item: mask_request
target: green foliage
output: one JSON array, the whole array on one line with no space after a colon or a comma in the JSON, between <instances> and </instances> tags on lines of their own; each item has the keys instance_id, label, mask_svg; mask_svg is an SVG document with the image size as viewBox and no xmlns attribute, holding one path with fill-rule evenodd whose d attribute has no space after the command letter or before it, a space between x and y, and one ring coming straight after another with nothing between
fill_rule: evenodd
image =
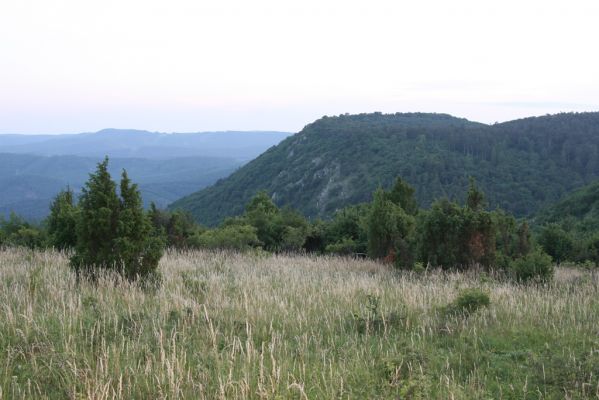
<instances>
[{"instance_id":1,"label":"green foliage","mask_svg":"<svg viewBox=\"0 0 599 400\"><path fill-rule=\"evenodd\" d=\"M155 231L165 238L166 246L181 249L186 249L192 247L192 238L197 235L201 234L204 230L201 226L195 223L189 213L179 210L171 212L158 209L154 203L150 204L149 216Z\"/></svg>"},{"instance_id":2,"label":"green foliage","mask_svg":"<svg viewBox=\"0 0 599 400\"><path fill-rule=\"evenodd\" d=\"M532 236L527 222L523 221L518 228L517 233L517 243L516 247L515 252L518 256L524 256L530 252L532 248Z\"/></svg>"},{"instance_id":3,"label":"green foliage","mask_svg":"<svg viewBox=\"0 0 599 400\"><path fill-rule=\"evenodd\" d=\"M163 243L159 236L154 234L150 219L143 210L140 195L136 185L131 183L126 173L123 171L120 188L121 196L117 196L116 185L112 180L108 171L108 157L103 162L98 164L96 172L90 175L79 202L80 211L77 226L77 241L74 253L70 261L78 276L82 273L94 280L99 270L115 270L131 280L152 277L155 273L162 253Z\"/></svg>"},{"instance_id":4,"label":"green foliage","mask_svg":"<svg viewBox=\"0 0 599 400\"><path fill-rule=\"evenodd\" d=\"M258 241L254 243L260 243L266 250L273 251L298 251L302 249L305 243L310 230L310 227L304 216L289 208L279 209L264 191L259 191L246 206L246 211L244 215L238 218L226 221L224 225L233 225L238 224L251 226L255 228Z\"/></svg>"},{"instance_id":5,"label":"green foliage","mask_svg":"<svg viewBox=\"0 0 599 400\"><path fill-rule=\"evenodd\" d=\"M587 258L593 263L595 267L599 267L599 233L597 233L592 236L586 240L585 245L587 252Z\"/></svg>"},{"instance_id":6,"label":"green foliage","mask_svg":"<svg viewBox=\"0 0 599 400\"><path fill-rule=\"evenodd\" d=\"M75 248L75 253L71 259L71 264L77 273L83 272L93 276L97 269L116 269L118 265L117 255L114 250L114 243L117 238L118 216L120 202L116 192L116 185L112 180L108 171L108 157L103 162L98 164L96 172L92 174L84 187L79 201L80 215L77 226L77 244Z\"/></svg>"},{"instance_id":7,"label":"green foliage","mask_svg":"<svg viewBox=\"0 0 599 400\"><path fill-rule=\"evenodd\" d=\"M136 184L132 184L125 171L122 171L120 186L120 195L121 199L118 214L117 236L114 243L114 250L118 256L118 268L122 274L132 281L140 277L148 277L155 274L164 249L164 243L161 237L153 234L154 229L148 216L144 211L140 194Z\"/></svg>"},{"instance_id":8,"label":"green foliage","mask_svg":"<svg viewBox=\"0 0 599 400\"><path fill-rule=\"evenodd\" d=\"M394 213L395 209L394 204L389 201L385 200L383 188L379 188L374 194L374 198L370 210L368 221L368 253L370 257L377 259L381 259L387 256L393 247L393 241L397 235L397 228L394 219Z\"/></svg>"},{"instance_id":9,"label":"green foliage","mask_svg":"<svg viewBox=\"0 0 599 400\"><path fill-rule=\"evenodd\" d=\"M386 199L399 206L408 214L413 215L417 214L418 210L418 205L416 200L414 196L415 191L413 187L411 186L405 181L401 177L397 177L395 182L393 186L390 191L385 194Z\"/></svg>"},{"instance_id":10,"label":"green foliage","mask_svg":"<svg viewBox=\"0 0 599 400\"><path fill-rule=\"evenodd\" d=\"M26 221L22 218L14 213L11 213L7 221L0 216L0 245L23 247L31 249L39 248L44 246L47 240L46 233L43 228L32 224Z\"/></svg>"},{"instance_id":11,"label":"green foliage","mask_svg":"<svg viewBox=\"0 0 599 400\"><path fill-rule=\"evenodd\" d=\"M354 240L347 238L340 239L342 240L327 245L325 251L328 253L343 255L351 255L357 252L357 246Z\"/></svg>"},{"instance_id":12,"label":"green foliage","mask_svg":"<svg viewBox=\"0 0 599 400\"><path fill-rule=\"evenodd\" d=\"M313 222L308 225L307 230L306 237L304 243L304 247L305 251L312 253L321 253L325 252L326 244L326 234L327 224L323 221L319 219Z\"/></svg>"},{"instance_id":13,"label":"green foliage","mask_svg":"<svg viewBox=\"0 0 599 400\"><path fill-rule=\"evenodd\" d=\"M560 263L566 260L581 263L589 261L599 266L599 258L597 249L598 245L594 244L599 224L599 181L579 189L569 194L556 204L543 210L538 214L536 222L538 234L538 240L546 251Z\"/></svg>"},{"instance_id":14,"label":"green foliage","mask_svg":"<svg viewBox=\"0 0 599 400\"><path fill-rule=\"evenodd\" d=\"M467 316L473 314L479 309L488 307L491 302L488 293L482 290L475 288L471 288L460 291L456 299L444 308L445 315L460 315Z\"/></svg>"},{"instance_id":15,"label":"green foliage","mask_svg":"<svg viewBox=\"0 0 599 400\"><path fill-rule=\"evenodd\" d=\"M354 206L350 206L337 211L332 220L326 224L324 239L327 244L327 246L350 241L354 243L354 253L366 253L368 244L368 220L370 213L370 204L361 204Z\"/></svg>"},{"instance_id":16,"label":"green foliage","mask_svg":"<svg viewBox=\"0 0 599 400\"><path fill-rule=\"evenodd\" d=\"M479 211L485 207L485 203L484 196L483 192L477 187L474 178L470 177L469 184L469 188L467 193L466 206L470 209L474 211Z\"/></svg>"},{"instance_id":17,"label":"green foliage","mask_svg":"<svg viewBox=\"0 0 599 400\"><path fill-rule=\"evenodd\" d=\"M423 212L418 222L419 232L419 245L422 260L434 266L440 266L444 268L465 268L477 264L491 266L495 259L495 240L496 230L491 213L480 210L475 210L469 207L461 207L457 204L444 199L433 204L429 211Z\"/></svg>"},{"instance_id":18,"label":"green foliage","mask_svg":"<svg viewBox=\"0 0 599 400\"><path fill-rule=\"evenodd\" d=\"M540 282L550 281L554 273L554 267L551 257L539 250L536 250L524 256L512 261L510 270L516 280L520 282L529 282L533 281Z\"/></svg>"},{"instance_id":19,"label":"green foliage","mask_svg":"<svg viewBox=\"0 0 599 400\"><path fill-rule=\"evenodd\" d=\"M558 265L563 261L568 259L571 255L573 250L574 244L572 239L568 233L558 225L553 223L543 227L538 238L539 243L545 252L551 256L555 260Z\"/></svg>"},{"instance_id":20,"label":"green foliage","mask_svg":"<svg viewBox=\"0 0 599 400\"><path fill-rule=\"evenodd\" d=\"M386 195L381 187L374 194L374 199L371 205L368 220L368 254L373 258L381 259L387 257L392 258L392 262L396 262L397 252L400 248L402 252L400 266L410 267L413 259L408 242L409 238L413 233L415 221L413 217L407 214L400 206L386 199Z\"/></svg>"},{"instance_id":21,"label":"green foliage","mask_svg":"<svg viewBox=\"0 0 599 400\"><path fill-rule=\"evenodd\" d=\"M503 208L518 217L530 216L541 208L557 201L565 193L599 177L599 113L563 114L524 119L488 126L440 114L388 114L374 113L321 118L214 185L175 202L172 207L190 210L197 221L210 225L218 224L227 216L242 214L247 203L258 189L266 189L278 205L289 205L308 217L329 218L345 206L369 201L379 185L389 189L398 175L415 188L415 197L421 207L429 207L436 199L443 197L462 202L471 175L485 192L490 208Z\"/></svg>"},{"instance_id":22,"label":"green foliage","mask_svg":"<svg viewBox=\"0 0 599 400\"><path fill-rule=\"evenodd\" d=\"M46 221L50 245L58 249L67 249L74 248L77 242L77 230L78 209L74 203L74 196L73 191L68 188L59 193L54 199L50 207L50 214Z\"/></svg>"},{"instance_id":23,"label":"green foliage","mask_svg":"<svg viewBox=\"0 0 599 400\"><path fill-rule=\"evenodd\" d=\"M234 224L235 225L228 225L218 228L208 230L194 237L191 242L194 247L214 249L247 250L262 244L257 235L257 230L254 226Z\"/></svg>"},{"instance_id":24,"label":"green foliage","mask_svg":"<svg viewBox=\"0 0 599 400\"><path fill-rule=\"evenodd\" d=\"M583 236L594 233L599 225L599 181L580 188L568 194L558 202L540 211L537 217L537 224L544 225L554 223L574 233L578 236Z\"/></svg>"}]
</instances>

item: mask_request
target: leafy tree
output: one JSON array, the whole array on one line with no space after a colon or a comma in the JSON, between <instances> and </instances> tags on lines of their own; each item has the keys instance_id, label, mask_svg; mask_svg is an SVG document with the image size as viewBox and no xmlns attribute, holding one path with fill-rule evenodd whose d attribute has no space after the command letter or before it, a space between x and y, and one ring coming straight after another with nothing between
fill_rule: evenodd
<instances>
[{"instance_id":1,"label":"leafy tree","mask_svg":"<svg viewBox=\"0 0 599 400\"><path fill-rule=\"evenodd\" d=\"M430 209L420 215L418 226L420 231L419 236L419 244L422 262L429 263L434 266L441 266L445 268L449 268L464 263L460 253L461 243L461 232L462 226L461 209L456 203L450 202L445 198L434 203Z\"/></svg>"},{"instance_id":2,"label":"leafy tree","mask_svg":"<svg viewBox=\"0 0 599 400\"><path fill-rule=\"evenodd\" d=\"M518 239L516 252L518 256L524 256L528 254L532 249L531 238L531 233L527 222L524 220L518 228L517 233Z\"/></svg>"},{"instance_id":3,"label":"leafy tree","mask_svg":"<svg viewBox=\"0 0 599 400\"><path fill-rule=\"evenodd\" d=\"M45 239L43 231L34 227L30 226L21 226L17 232L12 234L9 240L12 245L17 246L26 247L30 249L34 249L38 248L43 247Z\"/></svg>"},{"instance_id":4,"label":"leafy tree","mask_svg":"<svg viewBox=\"0 0 599 400\"><path fill-rule=\"evenodd\" d=\"M563 261L568 259L572 252L573 246L573 242L570 236L557 224L547 224L542 230L539 236L539 243L542 247L544 251L554 259L558 265Z\"/></svg>"},{"instance_id":5,"label":"leafy tree","mask_svg":"<svg viewBox=\"0 0 599 400\"><path fill-rule=\"evenodd\" d=\"M290 251L299 251L304 247L310 228L310 227L304 216L288 207L284 207L274 218L274 230L278 243L275 250Z\"/></svg>"},{"instance_id":6,"label":"leafy tree","mask_svg":"<svg viewBox=\"0 0 599 400\"><path fill-rule=\"evenodd\" d=\"M491 213L483 211L478 208L474 209L469 206L461 207L456 203L443 199L434 203L430 210L422 214L419 223L420 232L419 237L421 261L445 268L466 268L475 264L490 266L495 260L495 236L496 230Z\"/></svg>"},{"instance_id":7,"label":"leafy tree","mask_svg":"<svg viewBox=\"0 0 599 400\"><path fill-rule=\"evenodd\" d=\"M304 250L311 253L324 252L326 248L326 233L327 225L322 219L318 219L309 225L304 243Z\"/></svg>"},{"instance_id":8,"label":"leafy tree","mask_svg":"<svg viewBox=\"0 0 599 400\"><path fill-rule=\"evenodd\" d=\"M346 243L350 241L355 244L354 253L367 253L368 249L368 221L371 204L360 204L362 205L350 206L342 209L337 212L332 220L327 224L325 235L327 246L338 243ZM333 247L328 249L332 251Z\"/></svg>"},{"instance_id":9,"label":"leafy tree","mask_svg":"<svg viewBox=\"0 0 599 400\"><path fill-rule=\"evenodd\" d=\"M176 210L172 212L159 210L153 202L150 206L149 215L156 234L163 237L168 247L173 247L179 249L186 249L192 247L193 237L202 233L204 229L194 221L189 213L181 210Z\"/></svg>"},{"instance_id":10,"label":"leafy tree","mask_svg":"<svg viewBox=\"0 0 599 400\"><path fill-rule=\"evenodd\" d=\"M7 245L25 247L32 249L43 247L46 241L45 231L39 227L29 223L13 212L11 212L8 221L0 217L0 244Z\"/></svg>"},{"instance_id":11,"label":"leafy tree","mask_svg":"<svg viewBox=\"0 0 599 400\"><path fill-rule=\"evenodd\" d=\"M259 213L268 215L272 215L278 213L279 209L268 195L266 191L261 190L254 196L246 206L246 214Z\"/></svg>"},{"instance_id":12,"label":"leafy tree","mask_svg":"<svg viewBox=\"0 0 599 400\"><path fill-rule=\"evenodd\" d=\"M599 267L599 233L597 233L593 235L586 241L587 252L588 258L594 263L596 267Z\"/></svg>"},{"instance_id":13,"label":"leafy tree","mask_svg":"<svg viewBox=\"0 0 599 400\"><path fill-rule=\"evenodd\" d=\"M535 281L544 282L549 280L553 277L554 269L551 257L539 250L536 250L522 257L518 258L511 263L511 271L515 279L521 282L526 282Z\"/></svg>"},{"instance_id":14,"label":"leafy tree","mask_svg":"<svg viewBox=\"0 0 599 400\"><path fill-rule=\"evenodd\" d=\"M331 253L345 255L351 255L355 253L357 248L356 244L353 240L348 238L344 238L339 241L330 244L326 246L325 251L327 253Z\"/></svg>"},{"instance_id":15,"label":"leafy tree","mask_svg":"<svg viewBox=\"0 0 599 400\"><path fill-rule=\"evenodd\" d=\"M414 225L414 218L408 215L401 207L386 199L385 193L381 187L374 194L374 198L370 210L368 221L368 253L373 258L384 258L388 256L393 259L388 261L396 261L398 252L401 251L400 257L402 266L410 266L412 255L408 243L408 237L412 232Z\"/></svg>"},{"instance_id":16,"label":"leafy tree","mask_svg":"<svg viewBox=\"0 0 599 400\"><path fill-rule=\"evenodd\" d=\"M218 228L209 230L195 236L192 240L193 244L198 247L212 249L248 250L253 247L256 247L262 244L257 237L257 229L249 225L229 225Z\"/></svg>"},{"instance_id":17,"label":"leafy tree","mask_svg":"<svg viewBox=\"0 0 599 400\"><path fill-rule=\"evenodd\" d=\"M58 249L64 250L65 249L74 248L77 242L77 228L78 210L74 202L74 196L72 191L68 188L60 192L54 199L50 207L50 214L46 221L48 232L50 245Z\"/></svg>"},{"instance_id":18,"label":"leafy tree","mask_svg":"<svg viewBox=\"0 0 599 400\"><path fill-rule=\"evenodd\" d=\"M258 241L263 245L265 249L272 251L297 251L303 248L309 232L309 225L304 217L296 211L286 207L281 210L274 203L265 191L259 191L251 200L246 207L246 213L241 217L236 219L232 218L225 222L225 225L231 225L236 224L253 226L256 230Z\"/></svg>"},{"instance_id":19,"label":"leafy tree","mask_svg":"<svg viewBox=\"0 0 599 400\"><path fill-rule=\"evenodd\" d=\"M21 217L12 211L9 216L8 220L3 219L5 218L0 219L0 226L2 231L6 237L10 237L12 235L17 233L20 228L24 227L28 227L31 225Z\"/></svg>"},{"instance_id":20,"label":"leafy tree","mask_svg":"<svg viewBox=\"0 0 599 400\"><path fill-rule=\"evenodd\" d=\"M496 249L503 255L510 258L513 256L514 250L514 245L516 233L516 221L514 217L502 210L497 210L492 213L493 222L496 230Z\"/></svg>"},{"instance_id":21,"label":"leafy tree","mask_svg":"<svg viewBox=\"0 0 599 400\"><path fill-rule=\"evenodd\" d=\"M280 211L265 191L260 191L249 202L246 207L246 211L242 219L244 224L246 223L256 228L258 239L268 249L277 249L280 240L278 240L274 222Z\"/></svg>"}]
</instances>

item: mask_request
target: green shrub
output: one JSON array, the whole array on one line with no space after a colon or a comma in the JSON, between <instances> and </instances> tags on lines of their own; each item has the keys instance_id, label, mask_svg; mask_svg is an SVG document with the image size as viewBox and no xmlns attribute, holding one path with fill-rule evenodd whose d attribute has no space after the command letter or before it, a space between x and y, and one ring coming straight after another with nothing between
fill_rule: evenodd
<instances>
[{"instance_id":1,"label":"green shrub","mask_svg":"<svg viewBox=\"0 0 599 400\"><path fill-rule=\"evenodd\" d=\"M549 281L553 277L554 271L554 266L551 257L545 253L539 250L537 250L527 255L519 258L511 262L510 268L513 278L520 282L528 282L532 281L543 282Z\"/></svg>"},{"instance_id":2,"label":"green shrub","mask_svg":"<svg viewBox=\"0 0 599 400\"><path fill-rule=\"evenodd\" d=\"M574 242L569 232L567 232L560 226L554 223L546 226L541 230L539 237L539 243L544 251L552 257L556 262L559 265L562 261L569 260L572 255L574 246Z\"/></svg>"},{"instance_id":3,"label":"green shrub","mask_svg":"<svg viewBox=\"0 0 599 400\"><path fill-rule=\"evenodd\" d=\"M192 238L191 244L196 247L213 249L247 250L262 244L257 236L257 228L247 225L231 225L207 231Z\"/></svg>"},{"instance_id":4,"label":"green shrub","mask_svg":"<svg viewBox=\"0 0 599 400\"><path fill-rule=\"evenodd\" d=\"M444 310L446 315L462 315L466 316L474 313L481 308L490 306L490 299L488 293L476 288L470 288L461 291L453 302L446 306Z\"/></svg>"},{"instance_id":5,"label":"green shrub","mask_svg":"<svg viewBox=\"0 0 599 400\"><path fill-rule=\"evenodd\" d=\"M339 254L346 255L350 255L356 252L356 245L355 241L349 238L344 238L339 241L326 246L325 251L327 253Z\"/></svg>"}]
</instances>

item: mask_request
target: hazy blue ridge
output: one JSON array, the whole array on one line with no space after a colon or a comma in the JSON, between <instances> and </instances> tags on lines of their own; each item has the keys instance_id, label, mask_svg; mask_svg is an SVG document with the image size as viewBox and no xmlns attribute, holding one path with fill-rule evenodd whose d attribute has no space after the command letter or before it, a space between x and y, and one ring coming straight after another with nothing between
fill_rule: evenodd
<instances>
[{"instance_id":1,"label":"hazy blue ridge","mask_svg":"<svg viewBox=\"0 0 599 400\"><path fill-rule=\"evenodd\" d=\"M12 211L32 220L39 220L47 216L49 203L58 192L68 185L77 193L98 164L107 154L110 158L109 170L117 181L123 169L127 170L132 180L138 183L145 205L154 202L161 207L227 176L248 161L290 134L282 132L226 132L167 134L139 131L110 129L95 133L72 135L0 135L0 215L7 215Z\"/></svg>"}]
</instances>

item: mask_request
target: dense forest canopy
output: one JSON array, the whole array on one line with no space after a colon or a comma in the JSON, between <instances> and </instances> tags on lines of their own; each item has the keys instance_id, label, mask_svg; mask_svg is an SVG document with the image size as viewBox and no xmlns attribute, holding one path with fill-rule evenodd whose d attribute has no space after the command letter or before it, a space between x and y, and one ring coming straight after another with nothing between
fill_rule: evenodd
<instances>
[{"instance_id":1,"label":"dense forest canopy","mask_svg":"<svg viewBox=\"0 0 599 400\"><path fill-rule=\"evenodd\" d=\"M591 184L578 189L567 195L557 203L546 208L539 212L535 220L538 225L550 223L555 223L568 230L572 230L582 234L588 234L593 233L599 228L599 182L595 182Z\"/></svg>"},{"instance_id":2,"label":"dense forest canopy","mask_svg":"<svg viewBox=\"0 0 599 400\"><path fill-rule=\"evenodd\" d=\"M196 220L204 224L215 225L228 216L242 214L244 205L260 190L265 189L278 206L289 205L310 217L329 217L345 206L371 200L371 196L377 186L389 187L399 175L415 188L415 195L420 206L427 207L437 198L445 197L462 202L469 178L474 177L487 196L490 209L498 207L520 216L530 216L543 207L558 201L564 193L599 178L599 113L569 113L530 118L492 125L486 125L442 114L409 113L386 114L374 113L321 118L269 150L225 179L219 181L213 186L190 195L172 204L171 209L181 208L190 211Z\"/></svg>"}]
</instances>

